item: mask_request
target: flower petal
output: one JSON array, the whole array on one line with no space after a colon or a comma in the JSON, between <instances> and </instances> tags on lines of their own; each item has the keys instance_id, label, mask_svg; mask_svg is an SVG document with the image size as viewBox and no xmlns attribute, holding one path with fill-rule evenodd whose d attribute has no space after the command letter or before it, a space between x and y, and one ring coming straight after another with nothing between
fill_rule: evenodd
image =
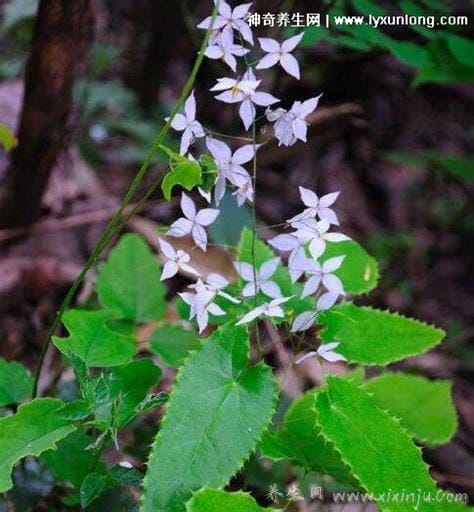
<instances>
[{"instance_id":1,"label":"flower petal","mask_svg":"<svg viewBox=\"0 0 474 512\"><path fill-rule=\"evenodd\" d=\"M239 322L236 323L236 325L240 325L251 322L252 321L262 314L263 310L261 306L259 306L246 314L241 318Z\"/></svg>"},{"instance_id":2,"label":"flower petal","mask_svg":"<svg viewBox=\"0 0 474 512\"><path fill-rule=\"evenodd\" d=\"M193 223L187 219L183 218L179 218L178 220L173 223L167 233L167 235L174 237L182 237L188 235L192 231Z\"/></svg>"},{"instance_id":3,"label":"flower petal","mask_svg":"<svg viewBox=\"0 0 474 512\"><path fill-rule=\"evenodd\" d=\"M206 208L199 211L198 212L195 218L196 223L202 226L208 226L214 222L221 211L217 209Z\"/></svg>"},{"instance_id":4,"label":"flower petal","mask_svg":"<svg viewBox=\"0 0 474 512\"><path fill-rule=\"evenodd\" d=\"M288 53L286 53L281 56L280 63L283 69L289 74L294 77L298 80L300 79L300 71L299 64L295 57Z\"/></svg>"},{"instance_id":5,"label":"flower petal","mask_svg":"<svg viewBox=\"0 0 474 512\"><path fill-rule=\"evenodd\" d=\"M280 59L280 58L279 54L275 53L270 53L266 55L259 61L259 62L256 67L256 69L267 69L272 67L278 63Z\"/></svg>"},{"instance_id":6,"label":"flower petal","mask_svg":"<svg viewBox=\"0 0 474 512\"><path fill-rule=\"evenodd\" d=\"M279 257L275 257L263 263L260 268L258 274L260 279L265 280L269 279L275 272L280 262L280 258Z\"/></svg>"},{"instance_id":7,"label":"flower petal","mask_svg":"<svg viewBox=\"0 0 474 512\"><path fill-rule=\"evenodd\" d=\"M179 113L173 117L173 118L171 122L171 127L177 131L181 131L185 130L188 124L188 122L186 118L183 114Z\"/></svg>"},{"instance_id":8,"label":"flower petal","mask_svg":"<svg viewBox=\"0 0 474 512\"><path fill-rule=\"evenodd\" d=\"M322 196L320 199L320 206L326 208L332 205L337 199L340 194L340 190L336 192L330 193Z\"/></svg>"},{"instance_id":9,"label":"flower petal","mask_svg":"<svg viewBox=\"0 0 474 512\"><path fill-rule=\"evenodd\" d=\"M198 224L194 224L192 230L192 235L195 242L197 246L201 248L204 251L206 251L207 243L207 234L205 230L202 226Z\"/></svg>"},{"instance_id":10,"label":"flower petal","mask_svg":"<svg viewBox=\"0 0 474 512\"><path fill-rule=\"evenodd\" d=\"M340 279L336 276L332 274L325 274L322 278L323 284L328 291L338 295L344 294L343 285Z\"/></svg>"},{"instance_id":11,"label":"flower petal","mask_svg":"<svg viewBox=\"0 0 474 512\"><path fill-rule=\"evenodd\" d=\"M216 161L221 162L229 161L232 156L231 150L228 145L223 142L213 138L207 138L206 141L206 145L211 154Z\"/></svg>"},{"instance_id":12,"label":"flower petal","mask_svg":"<svg viewBox=\"0 0 474 512\"><path fill-rule=\"evenodd\" d=\"M290 38L286 40L282 43L281 48L282 52L287 53L292 52L300 42L303 37L304 33L305 32L301 32L301 33Z\"/></svg>"},{"instance_id":13,"label":"flower petal","mask_svg":"<svg viewBox=\"0 0 474 512\"><path fill-rule=\"evenodd\" d=\"M280 46L279 42L274 39L270 38L258 38L258 40L263 51L264 51L268 53L274 53L279 51L280 50Z\"/></svg>"},{"instance_id":14,"label":"flower petal","mask_svg":"<svg viewBox=\"0 0 474 512\"><path fill-rule=\"evenodd\" d=\"M254 105L250 99L245 99L241 104L239 111L240 118L242 119L245 129L249 130L255 119L256 114L256 110Z\"/></svg>"},{"instance_id":15,"label":"flower petal","mask_svg":"<svg viewBox=\"0 0 474 512\"><path fill-rule=\"evenodd\" d=\"M313 311L307 311L298 315L295 319L293 323L291 328L291 332L296 332L305 331L309 329L314 325L316 317L316 313Z\"/></svg>"},{"instance_id":16,"label":"flower petal","mask_svg":"<svg viewBox=\"0 0 474 512\"><path fill-rule=\"evenodd\" d=\"M303 291L301 297L302 299L310 295L314 294L318 290L321 279L319 276L312 276L305 282Z\"/></svg>"},{"instance_id":17,"label":"flower petal","mask_svg":"<svg viewBox=\"0 0 474 512\"><path fill-rule=\"evenodd\" d=\"M251 96L251 100L253 103L257 105L266 107L274 104L280 102L280 100L272 95L268 93L264 92L256 92L255 94Z\"/></svg>"},{"instance_id":18,"label":"flower petal","mask_svg":"<svg viewBox=\"0 0 474 512\"><path fill-rule=\"evenodd\" d=\"M160 280L162 281L166 279L170 278L177 274L178 270L178 265L173 261L168 261L164 264Z\"/></svg>"},{"instance_id":19,"label":"flower petal","mask_svg":"<svg viewBox=\"0 0 474 512\"><path fill-rule=\"evenodd\" d=\"M262 281L261 284L261 291L266 295L272 298L272 299L276 299L282 297L282 294L280 289L278 285L273 281Z\"/></svg>"},{"instance_id":20,"label":"flower petal","mask_svg":"<svg viewBox=\"0 0 474 512\"><path fill-rule=\"evenodd\" d=\"M325 273L330 273L340 268L341 265L345 258L345 255L341 256L339 256L330 258L325 261L322 266L322 271Z\"/></svg>"},{"instance_id":21,"label":"flower petal","mask_svg":"<svg viewBox=\"0 0 474 512\"><path fill-rule=\"evenodd\" d=\"M181 208L186 218L187 218L192 221L193 221L196 215L196 210L195 205L191 198L188 196L183 192L181 198Z\"/></svg>"},{"instance_id":22,"label":"flower petal","mask_svg":"<svg viewBox=\"0 0 474 512\"><path fill-rule=\"evenodd\" d=\"M184 110L187 118L189 122L195 120L196 114L196 103L194 94L193 90L190 95L187 99L184 106Z\"/></svg>"},{"instance_id":23,"label":"flower petal","mask_svg":"<svg viewBox=\"0 0 474 512\"><path fill-rule=\"evenodd\" d=\"M249 144L243 146L235 151L232 157L232 163L234 164L241 165L248 162L253 159L255 154L255 150L260 146L257 145Z\"/></svg>"},{"instance_id":24,"label":"flower petal","mask_svg":"<svg viewBox=\"0 0 474 512\"><path fill-rule=\"evenodd\" d=\"M168 258L171 259L175 259L176 255L176 252L172 245L165 240L161 238L158 238L158 242L161 250L164 255Z\"/></svg>"},{"instance_id":25,"label":"flower petal","mask_svg":"<svg viewBox=\"0 0 474 512\"><path fill-rule=\"evenodd\" d=\"M280 251L285 252L292 251L300 246L298 239L292 235L288 234L280 234L273 238L268 241L270 245Z\"/></svg>"},{"instance_id":26,"label":"flower petal","mask_svg":"<svg viewBox=\"0 0 474 512\"><path fill-rule=\"evenodd\" d=\"M327 292L323 294L319 297L319 298L316 305L318 310L325 310L330 309L336 302L339 294L335 294L331 292Z\"/></svg>"},{"instance_id":27,"label":"flower petal","mask_svg":"<svg viewBox=\"0 0 474 512\"><path fill-rule=\"evenodd\" d=\"M240 277L246 281L253 281L254 279L254 275L253 266L250 264L246 262L234 262L234 266L236 270Z\"/></svg>"},{"instance_id":28,"label":"flower petal","mask_svg":"<svg viewBox=\"0 0 474 512\"><path fill-rule=\"evenodd\" d=\"M307 140L307 131L308 127L305 121L302 121L304 120L296 118L292 123L292 130L295 137L300 140L304 142L308 141Z\"/></svg>"},{"instance_id":29,"label":"flower petal","mask_svg":"<svg viewBox=\"0 0 474 512\"><path fill-rule=\"evenodd\" d=\"M304 205L311 208L317 208L319 204L319 199L315 192L314 192L309 189L299 186L299 188L301 199Z\"/></svg>"},{"instance_id":30,"label":"flower petal","mask_svg":"<svg viewBox=\"0 0 474 512\"><path fill-rule=\"evenodd\" d=\"M320 257L324 252L326 247L326 244L324 240L319 238L312 239L309 245L309 250L312 256L316 259Z\"/></svg>"}]
</instances>

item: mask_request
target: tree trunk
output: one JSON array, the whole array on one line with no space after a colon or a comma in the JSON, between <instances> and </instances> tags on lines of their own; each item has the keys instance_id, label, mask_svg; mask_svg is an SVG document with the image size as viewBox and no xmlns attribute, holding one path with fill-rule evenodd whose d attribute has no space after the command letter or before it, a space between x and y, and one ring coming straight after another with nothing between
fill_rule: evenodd
<instances>
[{"instance_id":1,"label":"tree trunk","mask_svg":"<svg viewBox=\"0 0 474 512\"><path fill-rule=\"evenodd\" d=\"M40 0L29 59L26 66L24 99L18 134L19 143L12 154L10 166L8 170L3 195L0 199L0 227L18 227L30 224L39 217L42 197L60 152L68 146L71 130L71 114L73 107L73 88L76 77L83 71L88 48L94 32L94 19L91 0Z\"/></svg>"}]
</instances>

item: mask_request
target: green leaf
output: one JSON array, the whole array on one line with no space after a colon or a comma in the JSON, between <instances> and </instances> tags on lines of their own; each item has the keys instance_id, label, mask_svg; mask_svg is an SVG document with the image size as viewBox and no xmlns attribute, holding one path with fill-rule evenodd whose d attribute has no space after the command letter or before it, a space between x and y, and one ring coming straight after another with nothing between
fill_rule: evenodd
<instances>
[{"instance_id":1,"label":"green leaf","mask_svg":"<svg viewBox=\"0 0 474 512\"><path fill-rule=\"evenodd\" d=\"M123 236L117 245L111 252L107 262L99 265L99 274L96 281L100 302L105 307L118 310L122 313L123 318L137 322L143 322L161 319L166 314L166 303L165 298L166 288L160 281L160 268L158 261L142 238L134 234L128 234Z\"/></svg>"},{"instance_id":2,"label":"green leaf","mask_svg":"<svg viewBox=\"0 0 474 512\"><path fill-rule=\"evenodd\" d=\"M422 458L421 450L414 445L410 437L389 414L379 409L375 402L366 392L350 381L335 377L327 377L328 387L319 393L316 400L317 420L325 436L340 452L365 490L379 498L381 510L393 512L406 512L410 510L430 511L463 510L463 504L458 506L435 500L438 491ZM408 502L394 498L390 500L390 495L411 494L422 497L424 493L431 495L432 503L421 501L417 510L415 502Z\"/></svg>"},{"instance_id":3,"label":"green leaf","mask_svg":"<svg viewBox=\"0 0 474 512\"><path fill-rule=\"evenodd\" d=\"M351 294L359 294L368 293L377 286L379 274L377 261L373 257L369 255L361 245L353 240L334 243L327 243L325 252L321 259L324 261L332 257L346 255L341 267L335 273L341 280L344 286L345 292Z\"/></svg>"},{"instance_id":4,"label":"green leaf","mask_svg":"<svg viewBox=\"0 0 474 512\"><path fill-rule=\"evenodd\" d=\"M99 473L91 473L86 477L82 483L80 491L80 499L81 507L85 508L88 506L103 493L107 490L107 477Z\"/></svg>"},{"instance_id":5,"label":"green leaf","mask_svg":"<svg viewBox=\"0 0 474 512\"><path fill-rule=\"evenodd\" d=\"M437 161L440 166L445 170L463 180L467 182L474 182L474 160L461 157L456 155L451 155L445 154L443 155L438 155Z\"/></svg>"},{"instance_id":6,"label":"green leaf","mask_svg":"<svg viewBox=\"0 0 474 512\"><path fill-rule=\"evenodd\" d=\"M260 507L255 501L251 495L243 492L234 492L230 493L220 489L204 488L193 494L192 499L186 503L186 512L258 512L270 509ZM272 508L271 510L277 510Z\"/></svg>"},{"instance_id":7,"label":"green leaf","mask_svg":"<svg viewBox=\"0 0 474 512\"><path fill-rule=\"evenodd\" d=\"M17 140L9 128L4 124L0 122L0 146L4 146L3 147L7 153L16 146Z\"/></svg>"},{"instance_id":8,"label":"green leaf","mask_svg":"<svg viewBox=\"0 0 474 512\"><path fill-rule=\"evenodd\" d=\"M400 424L416 439L427 444L434 445L448 442L455 432L457 427L457 416L451 397L451 383L447 381L431 381L425 378L408 374L388 372L367 382L364 388L372 394L372 398L379 407L400 420Z\"/></svg>"},{"instance_id":9,"label":"green leaf","mask_svg":"<svg viewBox=\"0 0 474 512\"><path fill-rule=\"evenodd\" d=\"M53 342L60 351L66 356L71 354L82 360L87 367L107 367L125 364L131 360L136 352L136 343L134 338L112 330L108 323L118 315L112 311L103 311L69 310L64 314L63 321L70 335L68 338L53 337Z\"/></svg>"},{"instance_id":10,"label":"green leaf","mask_svg":"<svg viewBox=\"0 0 474 512\"><path fill-rule=\"evenodd\" d=\"M142 512L172 512L184 510L184 504L190 497L192 492L206 485L218 487L226 484L253 450L273 414L276 389L275 382L270 369L262 363L250 367L248 357L249 343L246 328L227 325L218 330L194 352L180 370L169 400L165 417L153 446L144 483Z\"/></svg>"},{"instance_id":11,"label":"green leaf","mask_svg":"<svg viewBox=\"0 0 474 512\"><path fill-rule=\"evenodd\" d=\"M77 428L57 415L58 410L65 406L63 401L50 398L38 398L20 406L16 414L0 419L0 493L7 491L12 485L10 474L14 464L21 459L29 455L39 456L43 451L56 448L55 444Z\"/></svg>"},{"instance_id":12,"label":"green leaf","mask_svg":"<svg viewBox=\"0 0 474 512\"><path fill-rule=\"evenodd\" d=\"M116 368L99 376L92 384L88 393L90 402L95 401L95 413L96 419L104 428L112 425L121 430L135 415L137 406L144 400L150 388L158 383L162 372L150 359L144 358L132 362L127 365Z\"/></svg>"},{"instance_id":13,"label":"green leaf","mask_svg":"<svg viewBox=\"0 0 474 512\"><path fill-rule=\"evenodd\" d=\"M63 481L69 481L79 489L86 476L94 470L103 473L105 470L105 465L100 461L97 462L97 468L93 450L87 449L95 440L85 433L83 429L79 429L58 442L56 450L50 450L42 454L41 458L48 466L58 480Z\"/></svg>"},{"instance_id":14,"label":"green leaf","mask_svg":"<svg viewBox=\"0 0 474 512\"><path fill-rule=\"evenodd\" d=\"M369 0L353 0L351 2L355 9L365 15L382 16L385 14L386 10L376 3Z\"/></svg>"},{"instance_id":15,"label":"green leaf","mask_svg":"<svg viewBox=\"0 0 474 512\"><path fill-rule=\"evenodd\" d=\"M201 187L205 192L210 192L215 183L218 171L216 163L211 155L206 154L202 154L199 158L199 163L201 167L201 176L202 180Z\"/></svg>"},{"instance_id":16,"label":"green leaf","mask_svg":"<svg viewBox=\"0 0 474 512\"><path fill-rule=\"evenodd\" d=\"M340 455L334 448L321 434L321 429L317 423L317 415L315 407L315 402L320 389L316 389L308 392L293 402L285 415L281 428L276 432L265 435L260 447L264 455L276 460L286 458L309 471L313 471L334 477L340 484L358 485L352 476L349 467L345 464Z\"/></svg>"},{"instance_id":17,"label":"green leaf","mask_svg":"<svg viewBox=\"0 0 474 512\"><path fill-rule=\"evenodd\" d=\"M80 399L78 399L67 403L58 413L60 417L66 420L75 421L79 421L85 419L92 414L92 410L88 401Z\"/></svg>"},{"instance_id":18,"label":"green leaf","mask_svg":"<svg viewBox=\"0 0 474 512\"><path fill-rule=\"evenodd\" d=\"M37 12L38 0L10 0L4 8L4 15L1 30L4 33L14 27L19 23L28 18L33 18Z\"/></svg>"},{"instance_id":19,"label":"green leaf","mask_svg":"<svg viewBox=\"0 0 474 512\"><path fill-rule=\"evenodd\" d=\"M425 352L442 341L445 335L444 331L414 319L408 318L395 313L373 309L369 307L361 307L349 302L345 302L319 314L318 321L324 328L320 335L324 342L338 341L340 344L337 350L350 362L371 365L383 365Z\"/></svg>"},{"instance_id":20,"label":"green leaf","mask_svg":"<svg viewBox=\"0 0 474 512\"><path fill-rule=\"evenodd\" d=\"M0 359L0 407L16 404L31 396L33 385L33 379L29 371L19 363L15 362L8 362L1 358Z\"/></svg>"},{"instance_id":21,"label":"green leaf","mask_svg":"<svg viewBox=\"0 0 474 512\"><path fill-rule=\"evenodd\" d=\"M185 329L182 325L165 323L157 327L150 338L150 350L159 356L166 364L175 368L179 368L189 353L200 345L200 340L195 331L190 329Z\"/></svg>"},{"instance_id":22,"label":"green leaf","mask_svg":"<svg viewBox=\"0 0 474 512\"><path fill-rule=\"evenodd\" d=\"M430 66L430 59L429 52L421 46L410 42L392 40L385 43L386 48L401 61L409 65L419 68Z\"/></svg>"},{"instance_id":23,"label":"green leaf","mask_svg":"<svg viewBox=\"0 0 474 512\"><path fill-rule=\"evenodd\" d=\"M164 176L161 187L165 198L168 202L170 200L173 187L178 185L189 191L202 183L201 172L201 167L197 161L188 160L177 164Z\"/></svg>"}]
</instances>

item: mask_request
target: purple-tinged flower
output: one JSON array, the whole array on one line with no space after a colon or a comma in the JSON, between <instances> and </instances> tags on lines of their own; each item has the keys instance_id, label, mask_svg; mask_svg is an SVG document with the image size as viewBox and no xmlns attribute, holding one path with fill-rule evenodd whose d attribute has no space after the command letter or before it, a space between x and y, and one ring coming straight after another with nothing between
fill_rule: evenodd
<instances>
[{"instance_id":1,"label":"purple-tinged flower","mask_svg":"<svg viewBox=\"0 0 474 512\"><path fill-rule=\"evenodd\" d=\"M290 223L295 221L318 217L322 220L327 220L330 224L339 225L339 221L335 212L330 208L338 198L340 192L329 193L319 198L313 191L300 186L299 188L302 201L307 208L300 214L289 220Z\"/></svg>"},{"instance_id":2,"label":"purple-tinged flower","mask_svg":"<svg viewBox=\"0 0 474 512\"><path fill-rule=\"evenodd\" d=\"M221 58L235 73L237 66L237 61L235 57L240 57L245 55L250 51L242 46L234 43L233 40L232 33L223 32L221 37L217 38L213 43L206 48L205 53L206 57L217 60Z\"/></svg>"},{"instance_id":3,"label":"purple-tinged flower","mask_svg":"<svg viewBox=\"0 0 474 512\"><path fill-rule=\"evenodd\" d=\"M242 120L246 130L248 130L254 121L256 116L256 106L268 107L280 101L279 99L268 93L254 90L253 92L247 92L241 91L236 93L231 91L226 91L216 96L215 98L226 103L241 103L239 110L239 114ZM252 83L256 83L258 82L252 69L249 69L243 76L242 81Z\"/></svg>"},{"instance_id":4,"label":"purple-tinged flower","mask_svg":"<svg viewBox=\"0 0 474 512\"><path fill-rule=\"evenodd\" d=\"M272 298L280 298L282 295L279 287L275 282L270 279L276 271L280 262L280 258L272 258L261 265L259 269L254 272L254 268L251 264L244 262L235 262L234 265L240 277L247 282L242 291L242 295L245 297L254 297L259 291Z\"/></svg>"},{"instance_id":5,"label":"purple-tinged flower","mask_svg":"<svg viewBox=\"0 0 474 512\"><path fill-rule=\"evenodd\" d=\"M280 305L286 302L293 297L283 297L281 298L275 299L268 303L263 304L253 309L243 316L239 322L235 325L240 325L248 323L252 321L261 316L280 318L284 318L284 312Z\"/></svg>"},{"instance_id":6,"label":"purple-tinged flower","mask_svg":"<svg viewBox=\"0 0 474 512\"><path fill-rule=\"evenodd\" d=\"M304 244L309 243L308 247L311 254L315 259L319 258L324 252L326 247L326 241L335 242L350 240L349 237L341 233L328 233L331 224L326 220L317 221L311 217L310 219L300 220L292 222L291 225L297 230L292 234L295 236Z\"/></svg>"},{"instance_id":7,"label":"purple-tinged flower","mask_svg":"<svg viewBox=\"0 0 474 512\"><path fill-rule=\"evenodd\" d=\"M232 9L228 3L223 0L218 0L218 15L217 15L213 25L213 29L221 29L225 32L230 32L231 35L234 29L237 32L249 43L253 45L254 41L252 32L246 20L248 12L252 4L250 3L242 4ZM211 15L197 25L198 28L206 30L210 28L212 19Z\"/></svg>"},{"instance_id":8,"label":"purple-tinged flower","mask_svg":"<svg viewBox=\"0 0 474 512\"><path fill-rule=\"evenodd\" d=\"M345 256L339 256L330 258L321 265L318 261L311 259L307 259L304 268L305 273L311 277L306 281L301 298L303 298L316 293L321 283L328 291L338 295L344 294L343 285L341 281L333 272L340 268Z\"/></svg>"},{"instance_id":9,"label":"purple-tinged flower","mask_svg":"<svg viewBox=\"0 0 474 512\"><path fill-rule=\"evenodd\" d=\"M316 109L321 95L302 102L298 101L294 102L292 108L288 111L282 108L274 110L268 109L266 114L269 121L274 123L275 136L279 142L279 145L291 146L299 139L306 143L307 137L307 131L308 125L305 118Z\"/></svg>"},{"instance_id":10,"label":"purple-tinged flower","mask_svg":"<svg viewBox=\"0 0 474 512\"><path fill-rule=\"evenodd\" d=\"M207 234L205 228L214 222L217 217L220 213L218 209L212 209L208 208L197 211L194 202L184 193L182 193L181 204L181 208L185 217L180 218L171 225L167 235L175 237L182 237L191 234L197 246L206 252L207 242Z\"/></svg>"},{"instance_id":11,"label":"purple-tinged flower","mask_svg":"<svg viewBox=\"0 0 474 512\"><path fill-rule=\"evenodd\" d=\"M216 139L208 138L206 142L208 148L216 163L218 174L216 182L214 196L218 205L225 193L226 181L228 181L233 185L238 188L251 185L251 178L249 173L242 165L252 160L255 155L255 151L260 146L251 144L243 146L233 153L227 144Z\"/></svg>"},{"instance_id":12,"label":"purple-tinged flower","mask_svg":"<svg viewBox=\"0 0 474 512\"><path fill-rule=\"evenodd\" d=\"M193 91L185 102L184 109L184 114L179 113L174 116L171 122L171 127L178 131L182 131L183 132L181 140L180 150L180 154L183 155L187 152L189 147L196 138L204 137L205 133L201 124L196 119L196 103Z\"/></svg>"},{"instance_id":13,"label":"purple-tinged flower","mask_svg":"<svg viewBox=\"0 0 474 512\"><path fill-rule=\"evenodd\" d=\"M236 304L240 303L240 300L237 299L223 291L222 290L228 286L230 282L223 276L219 274L215 273L211 273L207 275L204 283L197 284L189 285L189 288L195 289L204 288L209 292L222 297Z\"/></svg>"},{"instance_id":14,"label":"purple-tinged flower","mask_svg":"<svg viewBox=\"0 0 474 512\"><path fill-rule=\"evenodd\" d=\"M162 252L168 260L164 264L160 281L173 277L180 269L189 274L199 276L199 273L192 266L188 265L190 258L189 254L182 250L176 251L172 245L159 237L158 241Z\"/></svg>"},{"instance_id":15,"label":"purple-tinged flower","mask_svg":"<svg viewBox=\"0 0 474 512\"><path fill-rule=\"evenodd\" d=\"M346 361L346 358L339 354L334 351L339 345L339 342L331 342L331 343L320 345L316 351L311 351L295 361L295 364L301 364L305 360L311 357L316 356L321 358L331 363L339 361Z\"/></svg>"},{"instance_id":16,"label":"purple-tinged flower","mask_svg":"<svg viewBox=\"0 0 474 512\"><path fill-rule=\"evenodd\" d=\"M268 69L279 63L286 72L299 80L300 78L300 71L298 62L291 53L301 41L304 33L301 33L286 40L282 43L270 38L259 38L259 40L261 47L267 54L260 61L256 67L258 69Z\"/></svg>"},{"instance_id":17,"label":"purple-tinged flower","mask_svg":"<svg viewBox=\"0 0 474 512\"><path fill-rule=\"evenodd\" d=\"M250 80L240 79L242 80L226 77L217 79L217 84L212 87L209 91L225 91L214 97L219 100L228 103L233 103L242 101L242 95L250 94L254 94L261 80Z\"/></svg>"},{"instance_id":18,"label":"purple-tinged flower","mask_svg":"<svg viewBox=\"0 0 474 512\"><path fill-rule=\"evenodd\" d=\"M209 314L220 316L227 314L218 305L213 302L216 294L213 292L208 290L204 283L199 279L195 286L196 293L184 292L179 294L182 298L190 307L190 315L189 319L191 320L196 317L199 329L199 333L203 332L207 326L209 321Z\"/></svg>"}]
</instances>

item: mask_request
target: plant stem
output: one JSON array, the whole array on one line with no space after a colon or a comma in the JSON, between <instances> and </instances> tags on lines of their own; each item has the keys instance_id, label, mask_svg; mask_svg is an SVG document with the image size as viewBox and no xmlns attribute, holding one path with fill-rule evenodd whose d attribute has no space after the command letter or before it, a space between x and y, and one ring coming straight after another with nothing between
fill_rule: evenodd
<instances>
[{"instance_id":1,"label":"plant stem","mask_svg":"<svg viewBox=\"0 0 474 512\"><path fill-rule=\"evenodd\" d=\"M40 356L35 376L33 391L33 399L38 395L38 385L46 354L51 343L51 339L59 326L66 310L91 267L95 264L113 237L144 203L159 185L159 181L155 181L148 189L142 198L128 214L125 211L146 174L154 156L159 149L170 128L172 119L182 108L186 99L193 88L198 72L203 62L205 50L208 44L214 22L217 15L217 7L215 7L212 14L212 19L189 77L183 88L178 101L173 108L167 121L158 134L149 151L144 161L121 202L119 208L110 221L83 267L79 275L69 289L48 332L47 337Z\"/></svg>"}]
</instances>

